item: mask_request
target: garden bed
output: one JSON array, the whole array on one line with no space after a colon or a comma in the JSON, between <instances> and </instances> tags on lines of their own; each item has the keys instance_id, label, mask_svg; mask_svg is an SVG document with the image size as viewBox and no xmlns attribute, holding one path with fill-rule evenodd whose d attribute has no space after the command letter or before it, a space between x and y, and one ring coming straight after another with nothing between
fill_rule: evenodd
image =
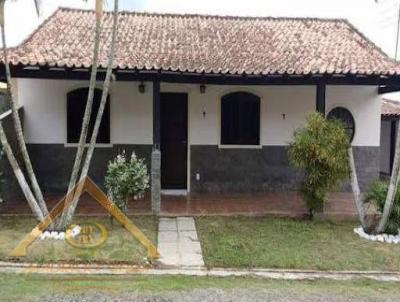
<instances>
[{"instance_id":1,"label":"garden bed","mask_svg":"<svg viewBox=\"0 0 400 302\"><path fill-rule=\"evenodd\" d=\"M203 217L196 220L197 228L202 246L203 257L207 266L212 267L253 267L303 269L330 270L381 270L400 271L400 246L368 241L361 238L353 232L354 227L358 226L358 222L346 222L312 221L287 219L252 217Z\"/></svg>"},{"instance_id":2,"label":"garden bed","mask_svg":"<svg viewBox=\"0 0 400 302\"><path fill-rule=\"evenodd\" d=\"M79 217L72 223L93 222L101 223L108 230L108 236L106 242L99 247L90 249L73 247L64 241L54 240L46 240L42 241L38 239L29 247L27 256L18 260L25 261L43 263L66 262L81 262L116 263L145 264L146 250L134 237L115 220L111 222L110 218L93 218ZM8 255L23 238L36 225L36 221L32 218L16 217L1 217L0 224L0 260L13 260ZM156 244L157 234L157 218L150 216L136 216L131 219L153 243Z\"/></svg>"}]
</instances>

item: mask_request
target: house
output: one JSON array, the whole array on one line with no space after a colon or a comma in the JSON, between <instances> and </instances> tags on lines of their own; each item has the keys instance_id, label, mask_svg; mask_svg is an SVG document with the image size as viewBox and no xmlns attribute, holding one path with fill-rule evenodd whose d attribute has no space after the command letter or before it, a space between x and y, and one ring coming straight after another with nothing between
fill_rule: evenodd
<instances>
[{"instance_id":1,"label":"house","mask_svg":"<svg viewBox=\"0 0 400 302\"><path fill-rule=\"evenodd\" d=\"M383 176L391 174L392 170L393 163L394 157L398 123L400 116L400 102L386 98L382 99L381 116L381 132L380 147L381 145L380 154L380 172Z\"/></svg>"},{"instance_id":2,"label":"house","mask_svg":"<svg viewBox=\"0 0 400 302\"><path fill-rule=\"evenodd\" d=\"M90 175L97 183L102 184L107 162L121 150L133 151L147 159L152 175L152 200L154 209L159 208L160 190L172 190L176 193L196 193L271 192L296 191L302 174L289 166L286 151L294 131L303 125L307 114L315 111L342 119L351 138L361 189L379 176L380 155L380 93L397 90L400 85L400 65L391 59L346 20L338 19L247 17L163 14L121 12L114 71L115 79L101 128ZM23 107L25 135L35 170L46 193L65 192L76 148L85 102L90 71L93 43L94 12L89 11L60 8L20 45L11 50L10 60L18 102ZM107 63L107 43L110 39L111 13L104 15L98 89L95 98L95 105L98 101Z\"/></svg>"}]
</instances>

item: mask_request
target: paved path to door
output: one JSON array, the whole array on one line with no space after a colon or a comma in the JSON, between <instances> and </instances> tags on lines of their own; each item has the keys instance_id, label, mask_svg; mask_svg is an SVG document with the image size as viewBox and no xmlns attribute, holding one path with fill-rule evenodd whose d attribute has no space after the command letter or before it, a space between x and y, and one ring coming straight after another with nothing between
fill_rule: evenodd
<instances>
[{"instance_id":1,"label":"paved path to door","mask_svg":"<svg viewBox=\"0 0 400 302\"><path fill-rule=\"evenodd\" d=\"M167 266L192 267L200 267L204 266L200 242L199 242L195 224L193 217L178 217L176 218L160 218L159 222L158 239L158 250L161 256L160 262Z\"/></svg>"}]
</instances>

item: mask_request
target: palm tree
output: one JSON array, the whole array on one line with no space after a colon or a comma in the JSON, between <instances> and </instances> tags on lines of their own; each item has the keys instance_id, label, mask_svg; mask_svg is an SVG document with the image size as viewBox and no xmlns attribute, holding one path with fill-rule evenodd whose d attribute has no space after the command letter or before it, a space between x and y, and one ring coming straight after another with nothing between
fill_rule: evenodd
<instances>
[{"instance_id":1,"label":"palm tree","mask_svg":"<svg viewBox=\"0 0 400 302\"><path fill-rule=\"evenodd\" d=\"M35 7L37 15L40 15L41 11L41 0L34 0Z\"/></svg>"},{"instance_id":2,"label":"palm tree","mask_svg":"<svg viewBox=\"0 0 400 302\"><path fill-rule=\"evenodd\" d=\"M17 161L10 146L2 125L2 123L0 120L0 141L8 159L22 191L31 209L38 221L43 221L44 217L42 210L39 206L26 180L24 175L21 170Z\"/></svg>"},{"instance_id":3,"label":"palm tree","mask_svg":"<svg viewBox=\"0 0 400 302\"><path fill-rule=\"evenodd\" d=\"M29 179L32 186L37 203L42 212L43 216L47 216L48 212L44 199L31 163L24 138L21 121L18 112L18 107L15 98L11 79L11 75L8 58L8 52L6 43L5 26L4 18L5 18L4 10L5 4L5 0L0 0L0 20L1 34L3 54L4 62L7 84L7 90L11 107L14 125L15 130L19 147L20 147L22 156ZM39 12L40 6L39 0L35 0L35 5L37 12ZM23 192L26 188L22 188Z\"/></svg>"},{"instance_id":4,"label":"palm tree","mask_svg":"<svg viewBox=\"0 0 400 302\"><path fill-rule=\"evenodd\" d=\"M365 209L363 201L358 182L356 169L354 159L353 150L351 145L348 150L348 155L350 171L351 180L351 184L354 197L354 200L359 218L361 224L364 230L367 228L366 222L365 219Z\"/></svg>"},{"instance_id":5,"label":"palm tree","mask_svg":"<svg viewBox=\"0 0 400 302\"><path fill-rule=\"evenodd\" d=\"M113 24L112 33L112 37L109 55L108 59L108 63L106 75L105 80L103 86L102 95L100 104L96 118L94 127L91 138L90 143L85 159L80 178L80 180L84 179L88 174L89 169L95 146L102 118L107 100L112 76L112 71L115 54L116 44L116 40L118 29L118 0L115 0L114 3ZM72 219L78 200L75 200L71 205L68 218Z\"/></svg>"},{"instance_id":6,"label":"palm tree","mask_svg":"<svg viewBox=\"0 0 400 302\"><path fill-rule=\"evenodd\" d=\"M396 143L394 158L391 176L382 216L375 230L376 233L381 233L384 231L390 215L392 211L395 195L397 190L396 189L399 183L400 157L400 122L398 125ZM400 23L400 2L399 5L397 21L396 42L395 56L397 60L399 39ZM378 0L374 1L378 3Z\"/></svg>"},{"instance_id":7,"label":"palm tree","mask_svg":"<svg viewBox=\"0 0 400 302\"><path fill-rule=\"evenodd\" d=\"M81 167L82 159L86 143L88 130L92 108L93 103L94 91L96 83L96 79L99 51L101 27L101 22L103 9L102 4L103 4L102 0L96 0L96 27L95 38L94 53L92 63L92 69L88 97L84 115L81 133L77 152L74 163L73 169L72 171L67 194L73 189L77 182L79 172ZM71 220L78 201L75 195L72 203L66 203L61 217L57 226L58 229L64 229ZM109 71L110 66L108 66L104 85L107 86L107 93L105 98L107 99L108 91L112 68L112 64L114 55L114 50L113 49L109 57L112 57L111 64L111 71ZM88 153L89 155L89 150L93 148L97 138L96 126L92 134L92 138L95 134L94 143L91 141ZM114 31L117 25L117 21L114 16L113 33L115 35ZM115 40L113 35L111 48L114 49ZM114 1L114 5L118 12L118 1ZM104 104L103 109L99 109L96 120L97 121L100 111L105 111L104 110ZM103 102L104 90L103 88L102 102ZM100 121L103 113L101 112Z\"/></svg>"},{"instance_id":8,"label":"palm tree","mask_svg":"<svg viewBox=\"0 0 400 302\"><path fill-rule=\"evenodd\" d=\"M375 231L377 233L382 233L384 230L388 221L388 219L392 211L395 195L397 190L396 189L399 183L400 157L400 123L398 123L397 135L396 140L396 144L393 164L392 171L385 203L383 211L382 216Z\"/></svg>"}]
</instances>

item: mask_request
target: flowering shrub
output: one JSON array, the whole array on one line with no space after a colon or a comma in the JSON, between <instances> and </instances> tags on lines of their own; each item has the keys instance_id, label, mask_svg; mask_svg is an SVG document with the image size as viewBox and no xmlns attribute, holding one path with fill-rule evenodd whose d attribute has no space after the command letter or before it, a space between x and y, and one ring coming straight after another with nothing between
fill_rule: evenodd
<instances>
[{"instance_id":1,"label":"flowering shrub","mask_svg":"<svg viewBox=\"0 0 400 302\"><path fill-rule=\"evenodd\" d=\"M108 163L107 171L105 179L105 183L110 199L124 212L126 212L127 206L127 202L129 198L137 199L143 197L145 192L149 187L149 177L147 167L143 159L137 158L136 154L132 151L131 157L127 158L124 151L120 154L118 154L116 158Z\"/></svg>"}]
</instances>

